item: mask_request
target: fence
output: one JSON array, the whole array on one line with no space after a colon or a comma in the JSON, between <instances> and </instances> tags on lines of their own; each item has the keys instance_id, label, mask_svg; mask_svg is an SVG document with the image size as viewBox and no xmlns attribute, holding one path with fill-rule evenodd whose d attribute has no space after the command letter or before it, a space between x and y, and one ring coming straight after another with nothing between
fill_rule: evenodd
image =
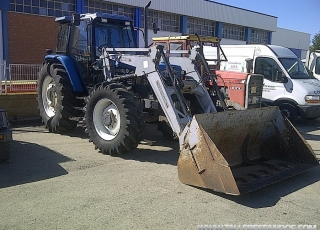
<instances>
[{"instance_id":1,"label":"fence","mask_svg":"<svg viewBox=\"0 0 320 230\"><path fill-rule=\"evenodd\" d=\"M13 92L29 92L36 91L37 85L38 72L40 71L41 67L41 65L28 64L10 64L9 66L10 86L10 91Z\"/></svg>"},{"instance_id":2,"label":"fence","mask_svg":"<svg viewBox=\"0 0 320 230\"><path fill-rule=\"evenodd\" d=\"M0 95L4 93L6 94L7 90L7 74L6 61L2 62L4 63L0 63Z\"/></svg>"},{"instance_id":3,"label":"fence","mask_svg":"<svg viewBox=\"0 0 320 230\"><path fill-rule=\"evenodd\" d=\"M1 87L1 93L7 94L8 93L15 93L34 92L36 91L37 85L38 72L40 71L41 67L41 65L35 64L10 64L8 68L6 66L4 62L4 70L5 78L3 82L2 80ZM5 77L7 76L7 72L9 73L9 77Z\"/></svg>"}]
</instances>

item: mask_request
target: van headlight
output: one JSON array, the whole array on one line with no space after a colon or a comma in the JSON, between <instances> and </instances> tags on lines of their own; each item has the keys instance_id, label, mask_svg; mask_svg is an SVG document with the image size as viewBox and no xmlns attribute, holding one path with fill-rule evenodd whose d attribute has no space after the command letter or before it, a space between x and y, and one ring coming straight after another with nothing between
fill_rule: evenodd
<instances>
[{"instance_id":1,"label":"van headlight","mask_svg":"<svg viewBox=\"0 0 320 230\"><path fill-rule=\"evenodd\" d=\"M308 95L306 96L305 97L305 101L308 103L320 103L320 96L316 95Z\"/></svg>"}]
</instances>

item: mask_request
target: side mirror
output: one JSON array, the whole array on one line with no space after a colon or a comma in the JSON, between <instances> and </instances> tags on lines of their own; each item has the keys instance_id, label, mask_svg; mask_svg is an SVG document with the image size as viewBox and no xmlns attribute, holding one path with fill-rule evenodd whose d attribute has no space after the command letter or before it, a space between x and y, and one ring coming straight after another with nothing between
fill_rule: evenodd
<instances>
[{"instance_id":1,"label":"side mirror","mask_svg":"<svg viewBox=\"0 0 320 230\"><path fill-rule=\"evenodd\" d=\"M75 13L73 14L72 15L72 20L71 21L72 25L77 26L81 25L80 24L80 14Z\"/></svg>"},{"instance_id":2,"label":"side mirror","mask_svg":"<svg viewBox=\"0 0 320 230\"><path fill-rule=\"evenodd\" d=\"M251 58L246 58L245 61L246 61L246 65L247 73L252 73L253 71L253 59Z\"/></svg>"},{"instance_id":3,"label":"side mirror","mask_svg":"<svg viewBox=\"0 0 320 230\"><path fill-rule=\"evenodd\" d=\"M158 28L156 23L152 23L153 27L153 30L154 34L158 34L156 33L161 29Z\"/></svg>"},{"instance_id":4,"label":"side mirror","mask_svg":"<svg viewBox=\"0 0 320 230\"><path fill-rule=\"evenodd\" d=\"M46 48L46 54L49 55L53 53L51 52L53 52L51 48Z\"/></svg>"},{"instance_id":5,"label":"side mirror","mask_svg":"<svg viewBox=\"0 0 320 230\"><path fill-rule=\"evenodd\" d=\"M287 83L288 82L288 78L284 75L282 75L282 78L281 83Z\"/></svg>"},{"instance_id":6,"label":"side mirror","mask_svg":"<svg viewBox=\"0 0 320 230\"><path fill-rule=\"evenodd\" d=\"M7 114L4 110L0 109L0 128L8 128L9 124L9 123L7 119Z\"/></svg>"},{"instance_id":7,"label":"side mirror","mask_svg":"<svg viewBox=\"0 0 320 230\"><path fill-rule=\"evenodd\" d=\"M317 61L315 67L315 72L316 74L320 74L320 63L319 58L318 56Z\"/></svg>"}]
</instances>

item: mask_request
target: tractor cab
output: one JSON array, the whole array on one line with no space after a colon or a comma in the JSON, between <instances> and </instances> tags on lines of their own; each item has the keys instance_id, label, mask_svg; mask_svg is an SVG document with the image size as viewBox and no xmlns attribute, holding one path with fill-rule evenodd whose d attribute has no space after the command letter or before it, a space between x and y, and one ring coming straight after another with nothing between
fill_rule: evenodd
<instances>
[{"instance_id":1,"label":"tractor cab","mask_svg":"<svg viewBox=\"0 0 320 230\"><path fill-rule=\"evenodd\" d=\"M188 35L175 36L161 37L154 37L152 45L162 45L168 51L166 55L176 57L183 56L187 56L190 54L181 54L180 50L188 50L197 48L201 45L206 56L207 61L211 69L219 69L220 63L222 61L228 61L222 50L220 44L221 39L216 37L204 36L200 36L193 34Z\"/></svg>"},{"instance_id":2,"label":"tractor cab","mask_svg":"<svg viewBox=\"0 0 320 230\"><path fill-rule=\"evenodd\" d=\"M57 53L80 55L93 56L99 56L102 48L137 48L137 43L134 34L134 30L131 19L125 16L102 13L94 13L92 14L80 14L76 20L76 16L59 17L55 21L60 23L60 27L58 35Z\"/></svg>"},{"instance_id":3,"label":"tractor cab","mask_svg":"<svg viewBox=\"0 0 320 230\"><path fill-rule=\"evenodd\" d=\"M57 42L56 54L62 56L68 56L75 61L77 68L77 72L81 75L86 85L93 85L103 80L102 64L100 58L103 48L137 48L137 43L134 30L131 19L125 16L102 13L94 13L92 14L75 14L72 16L67 16L56 18L56 22L60 23Z\"/></svg>"}]
</instances>

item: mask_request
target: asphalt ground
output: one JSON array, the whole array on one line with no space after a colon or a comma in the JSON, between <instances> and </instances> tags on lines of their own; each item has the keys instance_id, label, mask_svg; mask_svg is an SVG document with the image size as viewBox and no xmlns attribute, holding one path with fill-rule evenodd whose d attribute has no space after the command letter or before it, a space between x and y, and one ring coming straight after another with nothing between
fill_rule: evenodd
<instances>
[{"instance_id":1,"label":"asphalt ground","mask_svg":"<svg viewBox=\"0 0 320 230\"><path fill-rule=\"evenodd\" d=\"M179 147L178 142L164 139L154 124L147 124L144 140L135 150L121 157L115 157L104 155L95 150L84 131L84 127L80 125L68 135L50 133L38 122L28 124L14 124L13 129L13 137L11 157L8 162L0 164L0 229L197 229L199 225L246 225L250 224L285 225L316 225L320 230L320 167L316 167L308 171L275 184L241 196L232 196L190 186L183 184L178 180L177 165ZM295 126L313 148L320 159L320 119L301 122Z\"/></svg>"}]
</instances>

